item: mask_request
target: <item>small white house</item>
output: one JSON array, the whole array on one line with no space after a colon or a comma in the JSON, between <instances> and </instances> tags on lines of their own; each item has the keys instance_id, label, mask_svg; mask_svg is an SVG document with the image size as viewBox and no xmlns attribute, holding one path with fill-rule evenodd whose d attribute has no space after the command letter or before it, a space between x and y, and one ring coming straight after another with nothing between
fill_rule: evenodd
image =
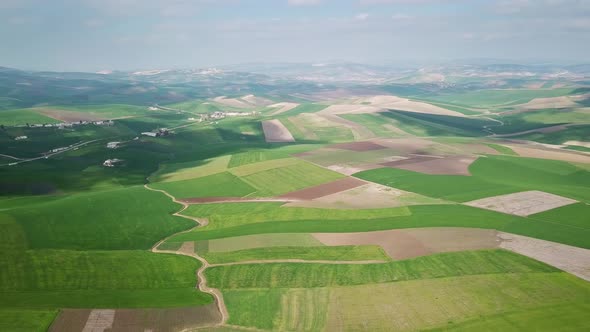
<instances>
[{"instance_id":1,"label":"small white house","mask_svg":"<svg viewBox=\"0 0 590 332\"><path fill-rule=\"evenodd\" d=\"M19 136L14 139L16 140L23 140L28 139L28 136Z\"/></svg>"},{"instance_id":2,"label":"small white house","mask_svg":"<svg viewBox=\"0 0 590 332\"><path fill-rule=\"evenodd\" d=\"M119 147L121 143L122 142L108 142L107 144L107 148L111 149L115 149L119 148Z\"/></svg>"},{"instance_id":3,"label":"small white house","mask_svg":"<svg viewBox=\"0 0 590 332\"><path fill-rule=\"evenodd\" d=\"M142 132L142 136L143 135L151 137L157 137L158 135L158 133L150 132Z\"/></svg>"},{"instance_id":4,"label":"small white house","mask_svg":"<svg viewBox=\"0 0 590 332\"><path fill-rule=\"evenodd\" d=\"M116 159L108 159L103 162L103 166L108 167L113 167L117 164L123 161L123 160L118 159L114 158Z\"/></svg>"}]
</instances>

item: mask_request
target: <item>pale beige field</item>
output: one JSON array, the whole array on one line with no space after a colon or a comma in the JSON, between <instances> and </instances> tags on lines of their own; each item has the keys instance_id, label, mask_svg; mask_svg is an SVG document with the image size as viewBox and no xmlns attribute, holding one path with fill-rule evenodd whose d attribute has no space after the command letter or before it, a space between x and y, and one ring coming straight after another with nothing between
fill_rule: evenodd
<instances>
[{"instance_id":1,"label":"pale beige field","mask_svg":"<svg viewBox=\"0 0 590 332\"><path fill-rule=\"evenodd\" d=\"M291 133L289 131L278 119L263 121L262 124L266 142L294 142L295 140Z\"/></svg>"},{"instance_id":2,"label":"pale beige field","mask_svg":"<svg viewBox=\"0 0 590 332\"><path fill-rule=\"evenodd\" d=\"M525 216L546 211L578 202L576 200L540 191L527 191L485 198L464 203L466 205L495 211L510 214L521 216Z\"/></svg>"}]
</instances>

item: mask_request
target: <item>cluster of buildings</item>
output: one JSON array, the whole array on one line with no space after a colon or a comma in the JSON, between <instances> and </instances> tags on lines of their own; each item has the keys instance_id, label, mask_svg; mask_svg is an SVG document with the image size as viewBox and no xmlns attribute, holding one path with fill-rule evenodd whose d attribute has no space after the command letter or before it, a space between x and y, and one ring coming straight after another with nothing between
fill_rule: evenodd
<instances>
[{"instance_id":1,"label":"cluster of buildings","mask_svg":"<svg viewBox=\"0 0 590 332\"><path fill-rule=\"evenodd\" d=\"M159 137L168 136L174 133L166 128L160 128L155 131L149 132L142 132L141 134L145 136L154 137Z\"/></svg>"},{"instance_id":2,"label":"cluster of buildings","mask_svg":"<svg viewBox=\"0 0 590 332\"><path fill-rule=\"evenodd\" d=\"M49 128L53 127L61 129L75 127L73 126L87 125L91 124L101 126L110 126L114 125L114 121L110 120L101 121L84 121L72 122L68 122L53 124L32 124L20 125L16 127L42 128Z\"/></svg>"}]
</instances>

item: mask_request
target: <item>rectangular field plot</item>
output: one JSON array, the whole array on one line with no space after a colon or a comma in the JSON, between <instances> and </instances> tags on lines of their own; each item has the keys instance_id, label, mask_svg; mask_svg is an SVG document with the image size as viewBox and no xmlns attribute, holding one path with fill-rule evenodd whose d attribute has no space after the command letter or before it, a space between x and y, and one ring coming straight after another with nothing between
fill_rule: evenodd
<instances>
[{"instance_id":1,"label":"rectangular field plot","mask_svg":"<svg viewBox=\"0 0 590 332\"><path fill-rule=\"evenodd\" d=\"M572 199L552 194L539 191L528 191L486 198L463 203L467 205L520 216L527 216L571 204L578 202Z\"/></svg>"}]
</instances>

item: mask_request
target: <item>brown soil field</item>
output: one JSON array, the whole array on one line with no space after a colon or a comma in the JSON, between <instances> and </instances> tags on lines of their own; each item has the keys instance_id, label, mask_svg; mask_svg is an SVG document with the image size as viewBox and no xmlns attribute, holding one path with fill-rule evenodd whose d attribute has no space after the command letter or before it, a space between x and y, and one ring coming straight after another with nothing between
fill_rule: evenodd
<instances>
[{"instance_id":1,"label":"brown soil field","mask_svg":"<svg viewBox=\"0 0 590 332\"><path fill-rule=\"evenodd\" d=\"M382 139L372 140L377 144L393 149L401 155L417 154L436 154L436 148L442 145L426 139L418 138L395 138L393 139ZM434 150L431 152L426 153L426 151Z\"/></svg>"},{"instance_id":2,"label":"brown soil field","mask_svg":"<svg viewBox=\"0 0 590 332\"><path fill-rule=\"evenodd\" d=\"M326 168L339 173L346 175L351 175L362 171L374 169L382 167L380 165L370 164L355 164L354 166L350 165L342 164L333 164L335 165L326 166Z\"/></svg>"},{"instance_id":3,"label":"brown soil field","mask_svg":"<svg viewBox=\"0 0 590 332\"><path fill-rule=\"evenodd\" d=\"M585 163L590 163L590 156L580 153L571 151L563 151L521 144L505 144L519 155L525 157L546 159L559 160L570 162Z\"/></svg>"},{"instance_id":4,"label":"brown soil field","mask_svg":"<svg viewBox=\"0 0 590 332\"><path fill-rule=\"evenodd\" d=\"M445 201L431 198L389 187L373 183L367 183L358 187L306 201L296 201L285 204L285 206L292 207L324 208L333 209L371 209L395 207L422 204L444 204Z\"/></svg>"},{"instance_id":5,"label":"brown soil field","mask_svg":"<svg viewBox=\"0 0 590 332\"><path fill-rule=\"evenodd\" d=\"M532 258L556 267L588 281L590 281L590 250L547 241L523 236L499 232L498 236L501 240L500 247Z\"/></svg>"},{"instance_id":6,"label":"brown soil field","mask_svg":"<svg viewBox=\"0 0 590 332\"><path fill-rule=\"evenodd\" d=\"M65 309L61 310L58 316L49 329L50 332L77 332L81 331L96 332L143 332L147 331L158 332L170 332L215 325L221 320L220 314L215 303L203 306L186 308L154 309L127 309L105 310L79 309ZM98 313L105 313L112 312L113 316L103 315L102 319L95 319Z\"/></svg>"},{"instance_id":7,"label":"brown soil field","mask_svg":"<svg viewBox=\"0 0 590 332\"><path fill-rule=\"evenodd\" d=\"M365 184L367 182L351 177L347 177L342 179L327 183L296 191L284 194L278 197L279 198L289 199L294 200L309 200L344 191L350 189L358 187Z\"/></svg>"},{"instance_id":8,"label":"brown soil field","mask_svg":"<svg viewBox=\"0 0 590 332\"><path fill-rule=\"evenodd\" d=\"M254 106L246 102L239 99L233 98L226 98L225 96L221 96L213 99L213 101L226 106L237 108L253 108Z\"/></svg>"},{"instance_id":9,"label":"brown soil field","mask_svg":"<svg viewBox=\"0 0 590 332\"><path fill-rule=\"evenodd\" d=\"M279 120L276 119L272 120L263 121L262 124L266 142L294 142L295 140L292 135L286 127L279 121Z\"/></svg>"},{"instance_id":10,"label":"brown soil field","mask_svg":"<svg viewBox=\"0 0 590 332\"><path fill-rule=\"evenodd\" d=\"M359 142L343 143L330 145L329 148L340 149L342 149L354 151L360 151L358 152L367 151L385 149L385 147L383 146L370 141L362 141L364 142Z\"/></svg>"},{"instance_id":11,"label":"brown soil field","mask_svg":"<svg viewBox=\"0 0 590 332\"><path fill-rule=\"evenodd\" d=\"M388 162L381 164L384 166L418 172L427 174L450 175L462 175L469 176L469 166L478 158L475 156L456 156L448 157L418 156L413 156L409 158L397 161Z\"/></svg>"},{"instance_id":12,"label":"brown soil field","mask_svg":"<svg viewBox=\"0 0 590 332\"><path fill-rule=\"evenodd\" d=\"M93 121L97 121L106 120L107 118L102 117L92 113L71 111L62 110L54 109L38 109L37 112L54 119L65 122Z\"/></svg>"},{"instance_id":13,"label":"brown soil field","mask_svg":"<svg viewBox=\"0 0 590 332\"><path fill-rule=\"evenodd\" d=\"M485 198L464 203L466 205L495 211L510 214L521 216L526 216L538 213L578 202L572 199L540 191L526 191L522 192Z\"/></svg>"},{"instance_id":14,"label":"brown soil field","mask_svg":"<svg viewBox=\"0 0 590 332\"><path fill-rule=\"evenodd\" d=\"M562 96L560 97L536 98L524 104L518 105L518 108L530 110L552 109L567 108L576 107L581 105L576 103L572 97L568 96Z\"/></svg>"},{"instance_id":15,"label":"brown soil field","mask_svg":"<svg viewBox=\"0 0 590 332\"><path fill-rule=\"evenodd\" d=\"M262 97L258 97L254 95L250 94L242 97L239 99L255 106L266 106L270 105L274 103L273 101Z\"/></svg>"},{"instance_id":16,"label":"brown soil field","mask_svg":"<svg viewBox=\"0 0 590 332\"><path fill-rule=\"evenodd\" d=\"M499 243L495 230L491 230L472 228L418 228L414 229L393 230L370 232L346 233L316 233L312 235L324 244L330 246L355 245L380 245L388 255L394 259L399 260L428 255L436 253L458 251L497 248Z\"/></svg>"}]
</instances>

